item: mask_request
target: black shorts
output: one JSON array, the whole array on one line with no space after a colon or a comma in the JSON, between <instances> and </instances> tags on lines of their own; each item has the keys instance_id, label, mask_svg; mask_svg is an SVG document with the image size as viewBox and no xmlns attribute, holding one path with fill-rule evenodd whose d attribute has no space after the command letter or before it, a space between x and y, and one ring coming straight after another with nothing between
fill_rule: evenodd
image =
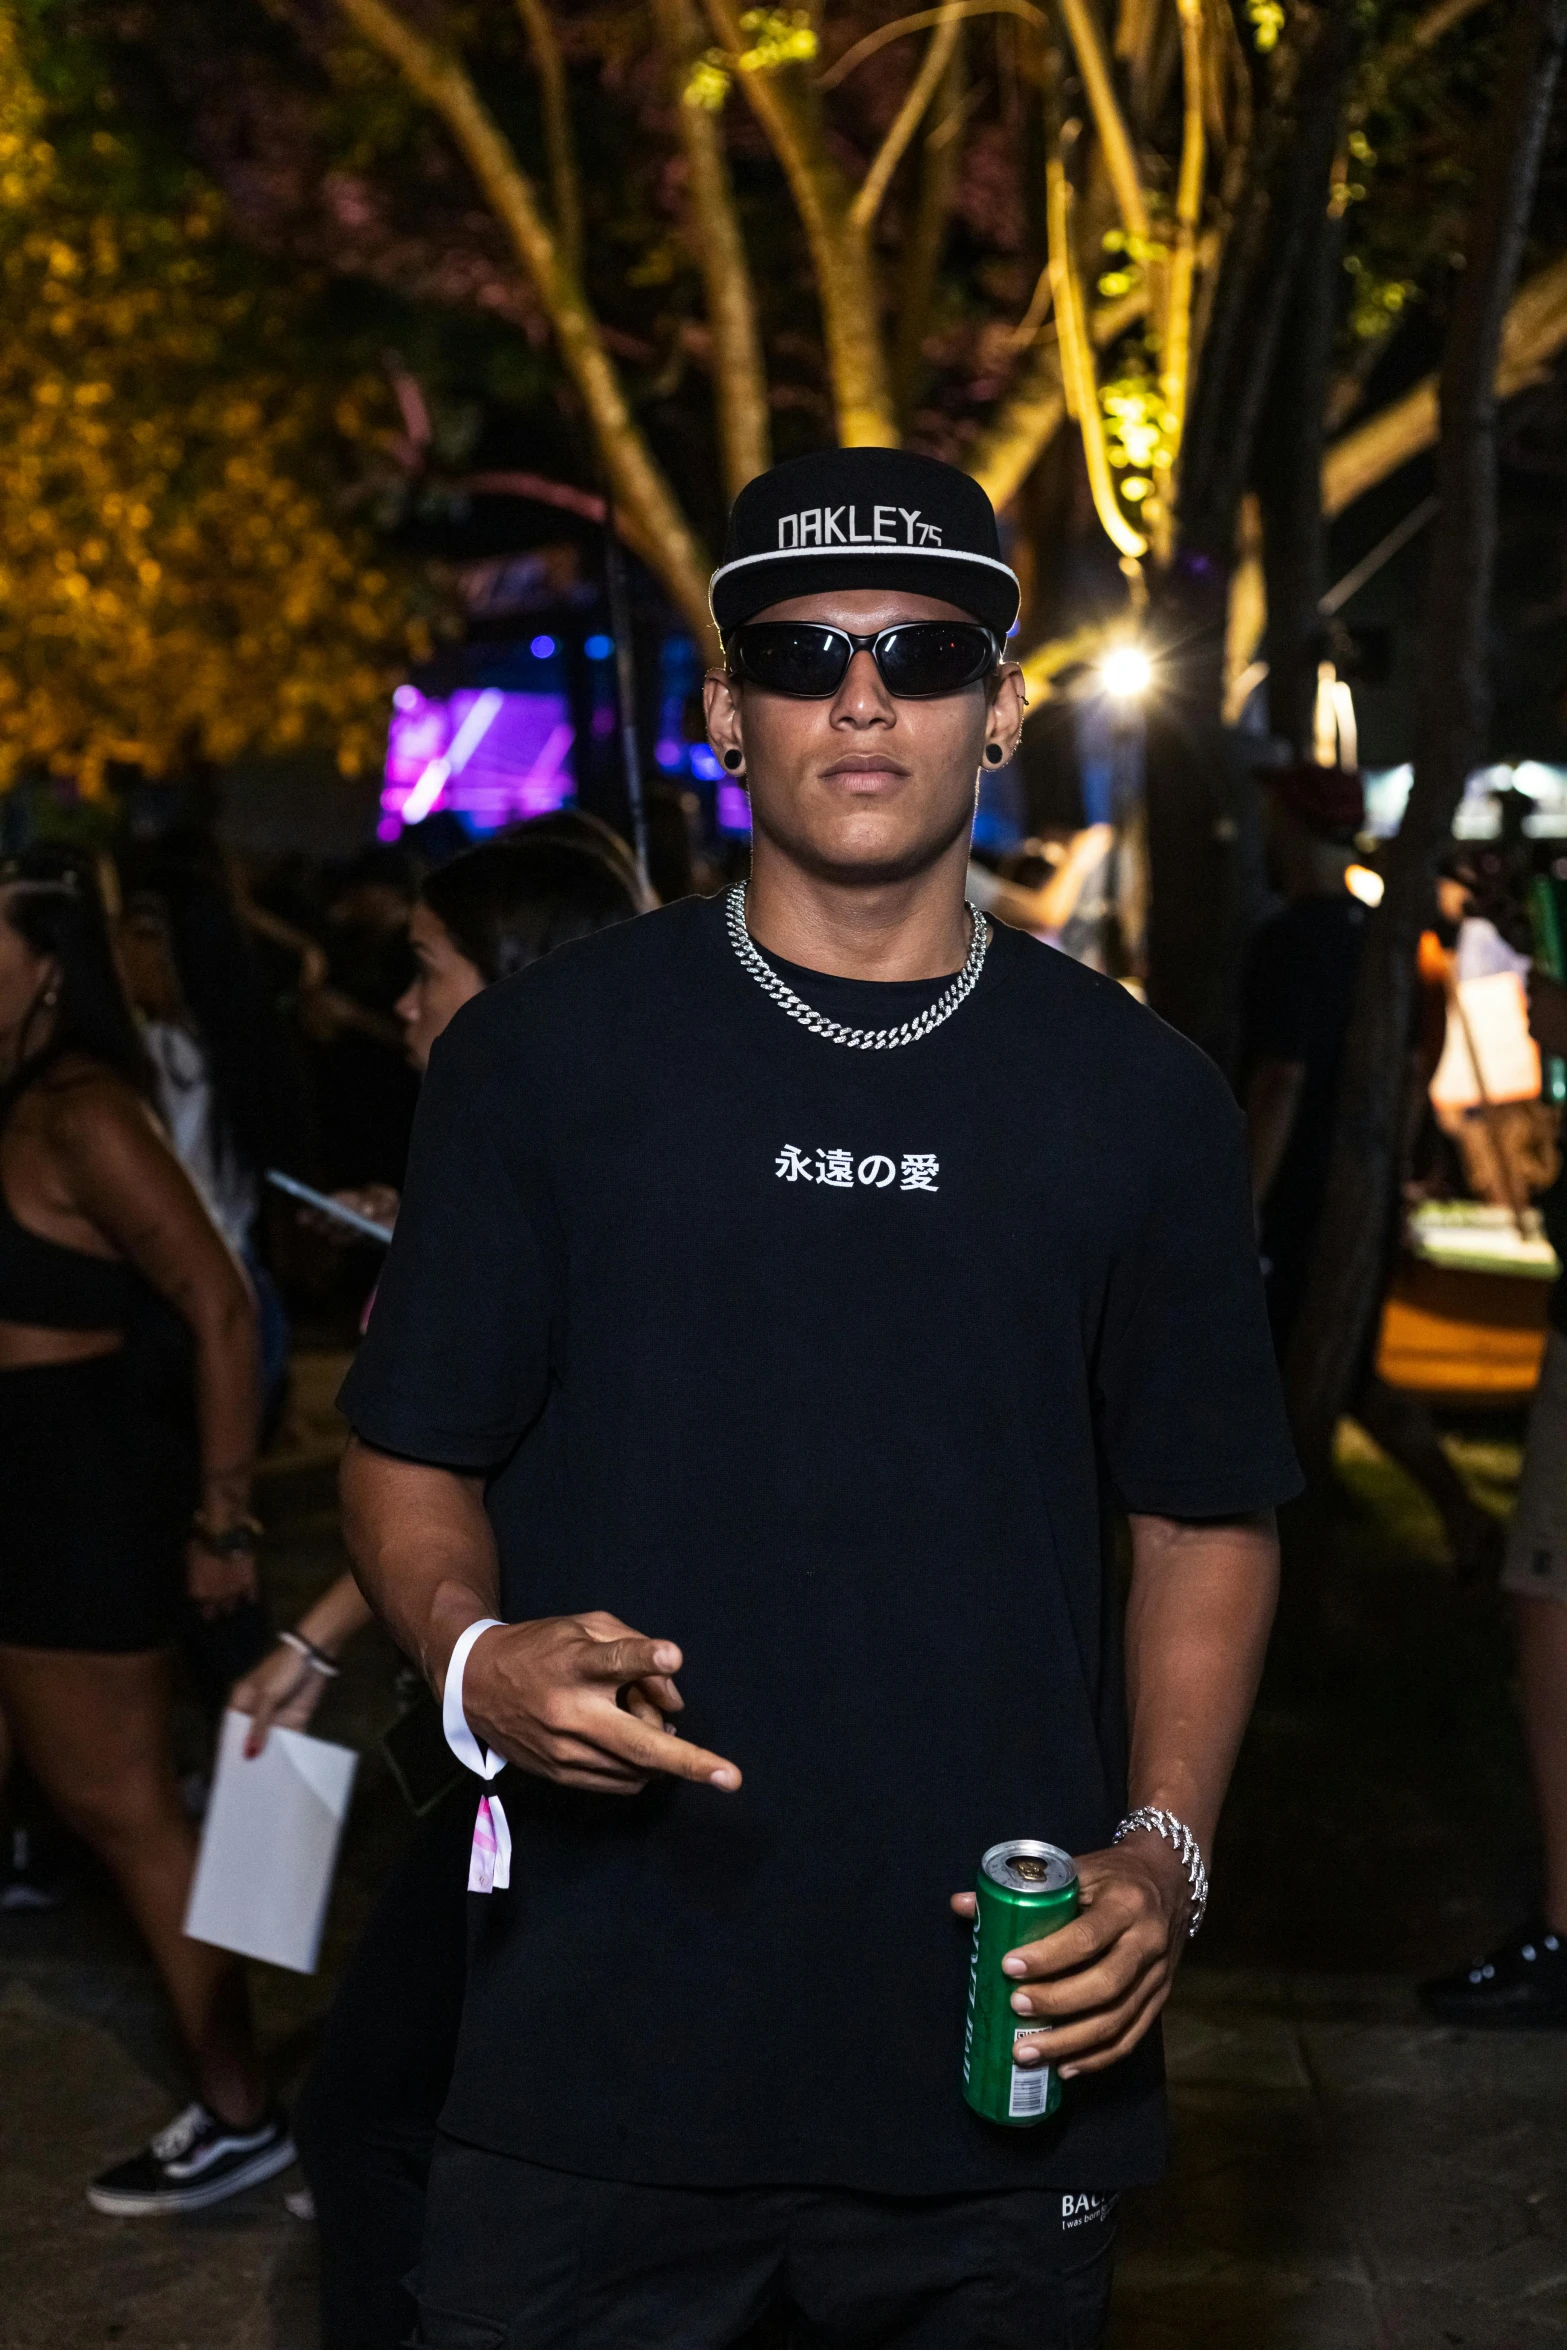
<instances>
[{"instance_id":1,"label":"black shorts","mask_svg":"<svg viewBox=\"0 0 1567 2350\"><path fill-rule=\"evenodd\" d=\"M183 1549L196 1492L195 1430L150 1402L144 1366L127 1349L87 1360L0 1372L0 1644L95 1653L127 1653L157 1649L173 1640L180 1618Z\"/></svg>"},{"instance_id":2,"label":"black shorts","mask_svg":"<svg viewBox=\"0 0 1567 2350\"><path fill-rule=\"evenodd\" d=\"M431 2174L423 2261L416 2280L421 2344L432 2350L725 2350L754 2341L813 2350L1097 2350L1108 2306L1115 2197L1027 2190L910 2198L831 2188L684 2189L607 2181L556 2171L440 2137Z\"/></svg>"}]
</instances>

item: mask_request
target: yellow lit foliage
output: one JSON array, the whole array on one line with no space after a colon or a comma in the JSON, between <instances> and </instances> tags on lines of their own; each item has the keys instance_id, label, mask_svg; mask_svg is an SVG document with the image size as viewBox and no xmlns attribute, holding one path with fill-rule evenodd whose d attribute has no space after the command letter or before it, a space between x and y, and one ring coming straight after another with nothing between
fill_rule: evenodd
<instances>
[{"instance_id":1,"label":"yellow lit foliage","mask_svg":"<svg viewBox=\"0 0 1567 2350\"><path fill-rule=\"evenodd\" d=\"M1120 496L1134 506L1143 506L1142 520L1153 520L1157 512L1152 474L1173 464L1177 445L1176 420L1168 408L1159 380L1139 353L1131 354L1118 377L1100 384L1099 397L1104 416L1108 462L1120 474L1116 485Z\"/></svg>"},{"instance_id":2,"label":"yellow lit foliage","mask_svg":"<svg viewBox=\"0 0 1567 2350\"><path fill-rule=\"evenodd\" d=\"M692 66L683 91L683 103L711 112L719 112L726 102L730 86L730 78L724 53L716 49L710 49Z\"/></svg>"},{"instance_id":3,"label":"yellow lit foliage","mask_svg":"<svg viewBox=\"0 0 1567 2350\"><path fill-rule=\"evenodd\" d=\"M818 55L818 39L808 11L801 9L789 11L773 8L747 11L740 18L741 30L750 36L751 44L738 58L740 71L752 73L773 73L793 63L809 63Z\"/></svg>"},{"instance_id":4,"label":"yellow lit foliage","mask_svg":"<svg viewBox=\"0 0 1567 2350\"><path fill-rule=\"evenodd\" d=\"M0 789L27 769L74 775L90 795L112 760L160 773L193 752L223 763L244 752L329 742L347 771L378 755L392 683L428 646L410 603L410 577L377 558L372 538L334 512L345 445L374 446L378 413L375 383L325 387L288 363L297 346L297 309L223 267L221 205L206 189L162 210L109 201L120 149L101 128L71 164L50 144L45 106L24 68L12 13L0 6Z\"/></svg>"},{"instance_id":5,"label":"yellow lit foliage","mask_svg":"<svg viewBox=\"0 0 1567 2350\"><path fill-rule=\"evenodd\" d=\"M1276 47L1285 22L1285 11L1279 0L1248 0L1246 13L1253 28L1253 39L1258 53L1267 54Z\"/></svg>"},{"instance_id":6,"label":"yellow lit foliage","mask_svg":"<svg viewBox=\"0 0 1567 2350\"><path fill-rule=\"evenodd\" d=\"M709 48L692 67L682 91L683 103L712 112L722 110L730 90L733 67L748 74L772 74L791 64L811 63L819 53L818 37L807 10L788 11L774 8L749 10L738 19L751 44L734 58L720 48Z\"/></svg>"}]
</instances>

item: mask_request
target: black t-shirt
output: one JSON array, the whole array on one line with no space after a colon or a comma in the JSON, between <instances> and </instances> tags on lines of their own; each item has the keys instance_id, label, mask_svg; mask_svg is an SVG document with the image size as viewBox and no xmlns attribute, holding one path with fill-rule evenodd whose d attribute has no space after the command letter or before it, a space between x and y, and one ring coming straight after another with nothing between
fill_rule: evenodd
<instances>
[{"instance_id":1,"label":"black t-shirt","mask_svg":"<svg viewBox=\"0 0 1567 2350\"><path fill-rule=\"evenodd\" d=\"M1111 982L1010 931L997 931L978 987L950 1021L910 1047L863 1053L815 1036L768 999L732 954L718 902L689 901L563 950L466 1007L434 1050L395 1241L342 1407L363 1438L396 1454L486 1473L508 1619L603 1608L685 1650L683 1731L745 1772L739 1795L670 1782L626 1800L567 1791L512 1769L499 1782L514 1840L511 1889L479 1904L462 2041L444 2126L460 2138L588 2175L677 2184L829 2183L912 2194L1021 2184L1103 2190L1155 2176L1163 2156L1159 2049L1069 2084L1061 2123L1008 2131L975 2119L959 2092L969 1931L947 1909L992 1842L1032 1834L1078 1851L1104 1846L1125 1806L1125 1750L1108 1506L1199 1518L1267 1507L1298 1484L1261 1301L1236 1110L1216 1069ZM939 991L791 974L830 1017L891 1026Z\"/></svg>"}]
</instances>

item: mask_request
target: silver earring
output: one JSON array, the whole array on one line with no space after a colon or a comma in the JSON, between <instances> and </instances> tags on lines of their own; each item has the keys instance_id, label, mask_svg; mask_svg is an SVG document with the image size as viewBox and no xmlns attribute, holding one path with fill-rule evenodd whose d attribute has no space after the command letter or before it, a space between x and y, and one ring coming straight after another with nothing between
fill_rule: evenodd
<instances>
[{"instance_id":1,"label":"silver earring","mask_svg":"<svg viewBox=\"0 0 1567 2350\"><path fill-rule=\"evenodd\" d=\"M52 1009L57 1006L59 999L59 989L55 986L51 985L44 990L40 999L44 1008Z\"/></svg>"}]
</instances>

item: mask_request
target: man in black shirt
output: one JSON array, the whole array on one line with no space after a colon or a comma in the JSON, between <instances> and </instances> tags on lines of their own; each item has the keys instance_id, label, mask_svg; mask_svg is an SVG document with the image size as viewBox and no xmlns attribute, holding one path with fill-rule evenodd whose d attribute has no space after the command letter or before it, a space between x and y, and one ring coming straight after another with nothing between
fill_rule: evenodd
<instances>
[{"instance_id":1,"label":"man in black shirt","mask_svg":"<svg viewBox=\"0 0 1567 2350\"><path fill-rule=\"evenodd\" d=\"M1276 1347L1282 1360L1302 1302L1328 1180L1338 1083L1363 946L1366 908L1348 889L1345 877L1356 856L1355 835L1364 822L1364 799L1359 774L1307 764L1267 776L1268 851L1286 902L1252 940L1243 991L1242 1096L1247 1114L1252 1185Z\"/></svg>"},{"instance_id":2,"label":"man in black shirt","mask_svg":"<svg viewBox=\"0 0 1567 2350\"><path fill-rule=\"evenodd\" d=\"M1032 2350L1099 2339L1117 2190L1158 2175L1164 2146L1157 2017L1207 1884L1203 1865L1260 1666L1277 1580L1271 1506L1296 1488L1256 1269L1239 1117L1217 1071L1115 985L964 907L977 771L1014 749L1024 701L1003 645L1018 602L984 494L953 469L892 451L855 450L782 465L741 494L712 594L727 664L707 682L711 740L753 796L753 874L727 901L687 901L558 954L459 1013L431 1059L396 1241L343 1406L356 1432L344 1470L345 1524L362 1584L439 1693L457 1751L502 1779L475 1832L477 1904L461 2047L434 2171L419 2308L426 2343L719 2350L785 2307L822 2343ZM1017 1956L1018 2061L1061 2067L1062 2113L1033 2129L985 2123L960 2095L971 1882L986 1847L1022 1834L1078 1854L1082 1916ZM1132 1517L1126 1720L1112 1535L1117 1501Z\"/></svg>"}]
</instances>

